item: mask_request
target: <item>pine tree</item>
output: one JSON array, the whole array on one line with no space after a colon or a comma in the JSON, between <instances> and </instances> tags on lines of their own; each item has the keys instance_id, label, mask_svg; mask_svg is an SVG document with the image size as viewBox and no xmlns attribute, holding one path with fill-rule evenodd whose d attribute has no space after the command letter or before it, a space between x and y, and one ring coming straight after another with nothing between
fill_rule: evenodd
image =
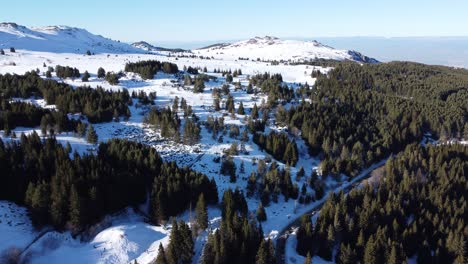
<instances>
[{"instance_id":1,"label":"pine tree","mask_svg":"<svg viewBox=\"0 0 468 264\"><path fill-rule=\"evenodd\" d=\"M275 255L273 245L270 239L266 240L262 239L261 243L256 255L255 262L257 264L270 264L275 263Z\"/></svg>"},{"instance_id":2,"label":"pine tree","mask_svg":"<svg viewBox=\"0 0 468 264\"><path fill-rule=\"evenodd\" d=\"M92 124L90 124L88 129L87 136L87 141L92 144L96 144L98 141L98 136Z\"/></svg>"},{"instance_id":3,"label":"pine tree","mask_svg":"<svg viewBox=\"0 0 468 264\"><path fill-rule=\"evenodd\" d=\"M0 55L5 55L5 53L3 49L0 49Z\"/></svg>"},{"instance_id":4,"label":"pine tree","mask_svg":"<svg viewBox=\"0 0 468 264\"><path fill-rule=\"evenodd\" d=\"M90 73L89 75L88 71L85 71L82 77L82 82L88 82L90 77Z\"/></svg>"},{"instance_id":5,"label":"pine tree","mask_svg":"<svg viewBox=\"0 0 468 264\"><path fill-rule=\"evenodd\" d=\"M237 114L242 115L246 114L245 113L244 107L242 102L241 101L238 109Z\"/></svg>"},{"instance_id":6,"label":"pine tree","mask_svg":"<svg viewBox=\"0 0 468 264\"><path fill-rule=\"evenodd\" d=\"M199 196L196 206L196 219L197 227L202 230L205 230L208 226L208 217L207 208L205 200L204 195L202 192Z\"/></svg>"},{"instance_id":7,"label":"pine tree","mask_svg":"<svg viewBox=\"0 0 468 264\"><path fill-rule=\"evenodd\" d=\"M101 66L98 70L97 75L98 78L104 78L106 76L106 72Z\"/></svg>"},{"instance_id":8,"label":"pine tree","mask_svg":"<svg viewBox=\"0 0 468 264\"><path fill-rule=\"evenodd\" d=\"M233 82L233 76L230 74L229 73L226 77L226 82L231 83Z\"/></svg>"},{"instance_id":9,"label":"pine tree","mask_svg":"<svg viewBox=\"0 0 468 264\"><path fill-rule=\"evenodd\" d=\"M251 115L252 119L257 119L259 117L257 104L255 102L254 105L252 109Z\"/></svg>"},{"instance_id":10,"label":"pine tree","mask_svg":"<svg viewBox=\"0 0 468 264\"><path fill-rule=\"evenodd\" d=\"M265 209L262 203L260 203L257 209L256 214L257 220L260 222L266 221L267 219L267 217Z\"/></svg>"},{"instance_id":11,"label":"pine tree","mask_svg":"<svg viewBox=\"0 0 468 264\"><path fill-rule=\"evenodd\" d=\"M74 185L72 185L70 190L69 207L69 215L70 223L73 227L75 231L80 229L83 222L82 215L82 207L81 203L80 198Z\"/></svg>"},{"instance_id":12,"label":"pine tree","mask_svg":"<svg viewBox=\"0 0 468 264\"><path fill-rule=\"evenodd\" d=\"M158 254L155 262L153 263L156 264L169 264L168 259L167 261L166 254L164 248L160 242L160 244L158 250Z\"/></svg>"},{"instance_id":13,"label":"pine tree","mask_svg":"<svg viewBox=\"0 0 468 264\"><path fill-rule=\"evenodd\" d=\"M339 252L337 258L337 262L340 264L351 264L356 263L356 255L353 249L352 250L349 244L347 244L341 243Z\"/></svg>"},{"instance_id":14,"label":"pine tree","mask_svg":"<svg viewBox=\"0 0 468 264\"><path fill-rule=\"evenodd\" d=\"M370 236L370 237L366 244L364 251L364 256L363 263L366 264L370 264L377 263L377 253L375 244L373 236Z\"/></svg>"}]
</instances>

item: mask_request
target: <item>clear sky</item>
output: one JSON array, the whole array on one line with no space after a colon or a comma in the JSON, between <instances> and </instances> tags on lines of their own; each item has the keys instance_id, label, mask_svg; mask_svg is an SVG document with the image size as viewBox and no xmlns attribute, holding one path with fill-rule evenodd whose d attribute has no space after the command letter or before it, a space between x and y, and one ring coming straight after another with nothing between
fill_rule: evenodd
<instances>
[{"instance_id":1,"label":"clear sky","mask_svg":"<svg viewBox=\"0 0 468 264\"><path fill-rule=\"evenodd\" d=\"M130 0L79 0L75 1L57 0L12 0L3 2L0 6L0 21L13 22L27 26L66 25L86 28L91 32L127 42L141 40L156 42L179 41L184 42L226 40L247 38L259 35L271 35L281 37L308 38L331 36L468 36L468 0L462 0L287 0Z\"/></svg>"}]
</instances>

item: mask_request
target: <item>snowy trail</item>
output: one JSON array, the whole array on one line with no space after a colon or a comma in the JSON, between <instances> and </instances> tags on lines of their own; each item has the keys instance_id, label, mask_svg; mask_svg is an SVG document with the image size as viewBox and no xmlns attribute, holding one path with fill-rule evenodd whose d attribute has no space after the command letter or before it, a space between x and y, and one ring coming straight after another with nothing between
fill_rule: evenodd
<instances>
[{"instance_id":1,"label":"snowy trail","mask_svg":"<svg viewBox=\"0 0 468 264\"><path fill-rule=\"evenodd\" d=\"M326 201L329 195L325 195L322 199L316 202L309 208L307 212L299 216L293 220L281 230L276 238L276 256L278 264L286 263L285 256L285 245L291 230L297 228L303 215L310 215L316 213L323 205ZM329 191L327 194L332 193L330 192L337 193L343 190L346 194L353 189L356 185L354 184L368 178L373 170L384 165L388 159L388 158L374 164L368 168L362 171L359 175L355 177L349 182Z\"/></svg>"},{"instance_id":2,"label":"snowy trail","mask_svg":"<svg viewBox=\"0 0 468 264\"><path fill-rule=\"evenodd\" d=\"M43 237L48 233L54 231L54 230L50 228L46 228L48 229L42 231L27 245L22 249L20 254L20 258L22 258L24 253L28 251L31 246L32 246Z\"/></svg>"}]
</instances>

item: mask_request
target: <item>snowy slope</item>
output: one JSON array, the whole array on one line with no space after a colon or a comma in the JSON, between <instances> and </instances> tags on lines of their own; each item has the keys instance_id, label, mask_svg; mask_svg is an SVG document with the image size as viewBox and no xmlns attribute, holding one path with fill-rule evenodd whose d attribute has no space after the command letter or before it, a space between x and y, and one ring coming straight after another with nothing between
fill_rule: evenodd
<instances>
[{"instance_id":1,"label":"snowy slope","mask_svg":"<svg viewBox=\"0 0 468 264\"><path fill-rule=\"evenodd\" d=\"M141 53L142 51L127 44L116 41L97 35L91 33L84 29L65 26L52 26L40 28L29 28L13 23L0 23L0 48L5 49L13 48L34 51L54 52L59 53L84 53L88 50L94 53Z\"/></svg>"},{"instance_id":2,"label":"snowy slope","mask_svg":"<svg viewBox=\"0 0 468 264\"><path fill-rule=\"evenodd\" d=\"M338 50L315 41L284 40L274 37L267 36L263 37L256 37L251 39L238 42L228 45L225 44L215 45L192 51L196 54L212 57L219 59L236 59L241 58L253 60L272 60L295 61L297 62L318 59L326 59L343 61L344 60L350 60L359 62L376 63L376 60L365 56L356 51L344 50Z\"/></svg>"},{"instance_id":3,"label":"snowy slope","mask_svg":"<svg viewBox=\"0 0 468 264\"><path fill-rule=\"evenodd\" d=\"M137 42L133 43L130 45L138 49L144 50L150 52L165 52L163 51L170 52L187 52L187 50L175 48L175 49L166 48L162 47L158 47L148 43L149 42L142 41Z\"/></svg>"}]
</instances>

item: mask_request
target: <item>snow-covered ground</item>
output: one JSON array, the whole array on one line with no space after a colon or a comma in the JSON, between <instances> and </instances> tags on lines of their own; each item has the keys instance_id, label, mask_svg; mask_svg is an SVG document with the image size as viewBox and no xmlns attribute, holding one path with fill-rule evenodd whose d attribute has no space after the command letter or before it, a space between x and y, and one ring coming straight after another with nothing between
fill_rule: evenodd
<instances>
[{"instance_id":1,"label":"snow-covered ground","mask_svg":"<svg viewBox=\"0 0 468 264\"><path fill-rule=\"evenodd\" d=\"M224 117L226 125L237 125L243 131L246 126L245 116L228 114L225 110L213 111L212 89L225 84L225 78L213 70L218 69L223 71L241 69L243 74L234 78L234 82L240 82L243 87L248 86L248 76L265 72L280 73L287 84L293 87L307 83L312 86L316 80L310 76L315 69L325 73L331 68L281 64L277 65L255 60L286 59L298 59L300 55L307 59L319 58L336 59L351 59L346 51L335 50L315 42L298 42L261 38L224 47L193 51L192 55L214 57L210 60L205 59L168 56L162 53L147 55L136 49L129 53L124 52L128 47L78 29L63 27L52 27L40 29L30 29L12 24L0 24L0 41L6 54L0 57L0 74L13 73L19 74L38 69L40 75L44 77L48 67L59 65L79 68L81 73L88 71L91 75L89 82L84 83L79 79L56 80L65 82L75 87L85 85L95 88L99 86L111 90L127 90L131 93L140 91L157 93L155 104L158 108L171 106L174 98L185 99L202 123L210 117ZM87 242L66 233L43 230L35 231L28 219L26 210L8 202L0 201L0 251L13 246L22 249L34 242L22 255L25 259L29 256L33 263L128 263L136 259L140 263L150 263L156 256L159 243L167 245L170 229L153 226L145 222L144 218L130 209L117 215L107 217L101 224L106 227ZM285 168L285 164L277 161L252 142L251 136L245 144L245 151L233 156L238 172L237 182L229 183L229 178L219 174L220 164L215 161L234 142L240 143L239 138L231 138L229 134L223 135L223 142L217 142L203 125L200 142L193 147L161 138L159 131L154 130L143 123L143 117L150 107L139 105L135 99L129 119L93 125L101 143L113 138L124 138L144 143L157 149L163 159L176 161L179 166L188 166L216 180L220 197L227 188L238 188L245 190L250 173L257 170L258 160L268 158ZM107 71L122 72L126 63L143 60L156 60L174 62L181 70L185 66L208 68L208 74L218 78L207 82L203 93L192 93L192 86L182 87L177 76L158 73L153 80L144 80L134 73L125 73L118 85L113 86L96 76L98 68L102 67ZM278 203L272 202L266 209L268 219L262 225L265 235L274 238L295 219L322 201L317 201L304 206L291 199L285 201L281 195ZM292 180L301 187L306 179L294 180L301 165L308 176L318 165L320 160L310 156L303 140L295 137L300 155L298 165L290 168ZM234 85L229 85L230 93L234 98L236 110L241 101L249 114L254 104L260 105L269 98L261 93L255 96L242 90L236 90ZM95 147L72 133L61 133L56 135L57 140L63 144L69 143L74 151L85 153L95 151ZM344 176L339 179L328 178L325 183L329 190L337 190L350 184ZM218 207L209 208L210 228L218 228L221 213ZM207 236L206 232L197 237L195 245L196 258L200 256ZM44 108L54 109L54 105L47 105L42 98L18 99ZM40 128L18 128L13 130L18 137L21 133L29 134L35 131L41 136ZM249 209L254 212L259 204L259 198L247 198ZM266 128L266 133L272 130L282 130L271 119ZM40 41L50 43L47 51L35 48ZM83 54L84 49L95 48L97 54L89 56ZM190 220L191 212L186 212L177 217L186 221ZM16 140L6 136L0 130L0 137L5 141ZM16 52L11 52L5 45L16 45ZM244 163L245 173L239 172L240 162ZM250 57L250 60L238 60L238 57ZM307 193L314 193L308 186ZM291 107L295 102L284 107Z\"/></svg>"},{"instance_id":2,"label":"snow-covered ground","mask_svg":"<svg viewBox=\"0 0 468 264\"><path fill-rule=\"evenodd\" d=\"M83 242L78 238L73 238L69 232L60 233L55 231L48 232L42 236L27 250L21 255L23 260L30 260L31 263L129 263L135 259L140 263L150 263L157 255L159 244L166 246L169 242L170 227L153 226L145 222L143 218L130 209L117 215L108 217L100 224L108 227L97 233L91 241L87 242ZM29 237L30 232L18 233L19 237Z\"/></svg>"},{"instance_id":3,"label":"snow-covered ground","mask_svg":"<svg viewBox=\"0 0 468 264\"><path fill-rule=\"evenodd\" d=\"M321 59L340 60L338 61L349 60L357 61L366 60L358 53L353 51L343 50L338 50L315 41L284 40L274 37L267 36L263 37L257 37L247 40L241 41L231 44L220 44L205 48L191 51L195 54L210 57L234 60L241 59L269 61L289 61L294 62L309 61L321 58Z\"/></svg>"},{"instance_id":4,"label":"snow-covered ground","mask_svg":"<svg viewBox=\"0 0 468 264\"><path fill-rule=\"evenodd\" d=\"M70 52L85 54L88 50L92 53L98 53L109 52L113 53L134 52L142 52L142 50L137 49L127 44L105 38L101 36L93 34L84 29L65 26L50 26L39 28L30 28L14 23L0 23L0 48L5 49L12 47L19 49L24 49L37 51Z\"/></svg>"}]
</instances>

